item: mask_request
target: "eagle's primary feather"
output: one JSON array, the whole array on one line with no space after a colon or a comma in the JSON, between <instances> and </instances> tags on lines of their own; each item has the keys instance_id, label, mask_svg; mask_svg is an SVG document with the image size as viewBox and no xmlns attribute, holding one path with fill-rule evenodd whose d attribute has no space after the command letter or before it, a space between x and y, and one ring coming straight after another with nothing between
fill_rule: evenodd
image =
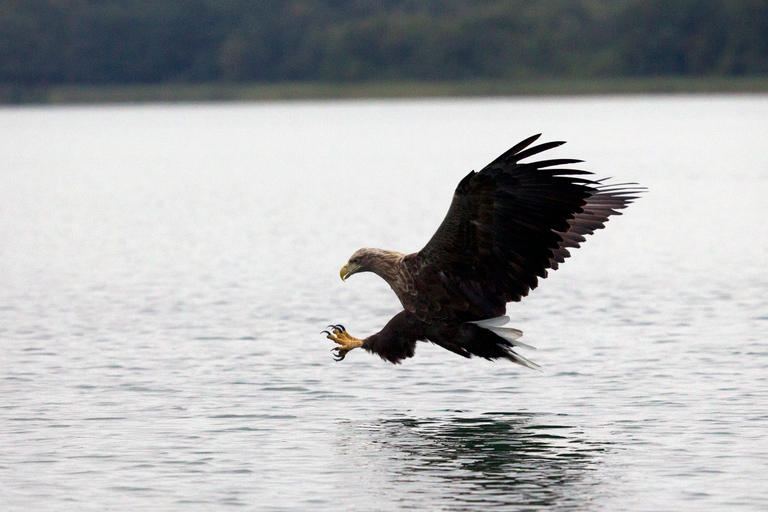
<instances>
[{"instance_id":1,"label":"eagle's primary feather","mask_svg":"<svg viewBox=\"0 0 768 512\"><path fill-rule=\"evenodd\" d=\"M632 184L607 185L601 180L591 180L587 171L563 167L581 162L573 159L556 159L526 162L522 160L563 144L555 141L532 146L538 138L538 134L517 144L478 172L471 171L458 185L447 215L431 239L419 252L409 255L378 249L359 249L341 270L342 280L356 272L371 271L380 276L390 285L405 309L391 319L380 332L362 340L350 337L340 325L328 336L338 343L337 355L340 360L353 348L360 346L394 363L413 356L417 340L427 340L466 357L478 356L490 359L504 358L531 368L539 367L513 351L514 345L529 347L515 340L522 332L501 325L507 302L520 300L544 278L570 255L569 251L585 241L584 237L603 227L611 215L619 214L643 189Z\"/></svg>"}]
</instances>

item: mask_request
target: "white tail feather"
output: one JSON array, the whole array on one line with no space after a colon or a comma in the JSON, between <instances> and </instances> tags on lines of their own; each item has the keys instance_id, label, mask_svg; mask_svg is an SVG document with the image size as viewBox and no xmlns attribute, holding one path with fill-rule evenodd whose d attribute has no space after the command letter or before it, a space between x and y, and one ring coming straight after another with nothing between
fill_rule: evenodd
<instances>
[{"instance_id":1,"label":"white tail feather","mask_svg":"<svg viewBox=\"0 0 768 512\"><path fill-rule=\"evenodd\" d=\"M519 330L515 328L509 327L499 327L491 326L485 329L490 330L503 337L511 341L522 337L523 333Z\"/></svg>"},{"instance_id":2,"label":"white tail feather","mask_svg":"<svg viewBox=\"0 0 768 512\"><path fill-rule=\"evenodd\" d=\"M482 328L489 330L508 341L514 346L518 346L527 349L536 350L536 347L516 340L522 336L523 332L518 329L510 327L502 327L510 321L510 319L507 315L493 318L470 322L475 324Z\"/></svg>"},{"instance_id":3,"label":"white tail feather","mask_svg":"<svg viewBox=\"0 0 768 512\"><path fill-rule=\"evenodd\" d=\"M515 363L520 365L534 370L541 371L541 366L514 352L509 352L508 359Z\"/></svg>"},{"instance_id":4,"label":"white tail feather","mask_svg":"<svg viewBox=\"0 0 768 512\"><path fill-rule=\"evenodd\" d=\"M536 350L536 347L523 342L517 340L524 334L520 330L512 328L494 327L488 328L488 329L503 338L510 342L514 346L516 346L532 350Z\"/></svg>"},{"instance_id":5,"label":"white tail feather","mask_svg":"<svg viewBox=\"0 0 768 512\"><path fill-rule=\"evenodd\" d=\"M482 328L486 329L505 339L513 346L534 350L537 349L531 345L518 341L518 338L522 337L523 332L515 328L504 326L511 320L507 315L498 317L471 322ZM541 371L541 366L533 362L511 350L509 350L506 357L511 361L522 366L535 370Z\"/></svg>"},{"instance_id":6,"label":"white tail feather","mask_svg":"<svg viewBox=\"0 0 768 512\"><path fill-rule=\"evenodd\" d=\"M473 323L481 327L485 328L493 326L493 327L497 327L505 325L510 321L510 316L500 316L496 317L477 321L467 322L469 323Z\"/></svg>"}]
</instances>

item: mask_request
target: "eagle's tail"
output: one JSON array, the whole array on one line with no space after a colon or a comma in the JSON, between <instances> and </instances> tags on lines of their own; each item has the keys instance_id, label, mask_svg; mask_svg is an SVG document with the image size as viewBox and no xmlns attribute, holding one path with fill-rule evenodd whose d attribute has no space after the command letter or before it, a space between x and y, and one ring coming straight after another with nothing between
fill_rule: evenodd
<instances>
[{"instance_id":1,"label":"eagle's tail","mask_svg":"<svg viewBox=\"0 0 768 512\"><path fill-rule=\"evenodd\" d=\"M534 346L518 341L523 333L519 330L505 325L510 321L507 315L479 321L467 322L473 325L464 336L462 347L471 354L491 359L505 358L517 364L535 370L541 370L540 366L517 353L513 349L517 347L535 350Z\"/></svg>"}]
</instances>

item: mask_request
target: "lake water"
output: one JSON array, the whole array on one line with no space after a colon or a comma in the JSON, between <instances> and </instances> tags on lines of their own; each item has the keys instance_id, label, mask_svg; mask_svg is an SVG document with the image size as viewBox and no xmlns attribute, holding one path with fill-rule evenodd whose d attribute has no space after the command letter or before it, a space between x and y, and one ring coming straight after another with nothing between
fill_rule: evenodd
<instances>
[{"instance_id":1,"label":"lake water","mask_svg":"<svg viewBox=\"0 0 768 512\"><path fill-rule=\"evenodd\" d=\"M765 510L768 487L768 96L660 96L592 98L267 103L263 104L1 108L0 121L0 507L4 510L394 510ZM648 186L649 192L590 240L523 302L509 305L508 314L538 351L523 353L544 367L540 373L508 363L464 359L428 343L418 344L416 357L396 367L358 349L336 364L321 329L342 322L353 335L364 337L379 330L400 306L383 280L366 273L341 282L337 271L357 247L372 246L411 252L420 249L442 220L458 181L528 135L540 132L546 140L570 141L551 155L584 159L583 169Z\"/></svg>"}]
</instances>

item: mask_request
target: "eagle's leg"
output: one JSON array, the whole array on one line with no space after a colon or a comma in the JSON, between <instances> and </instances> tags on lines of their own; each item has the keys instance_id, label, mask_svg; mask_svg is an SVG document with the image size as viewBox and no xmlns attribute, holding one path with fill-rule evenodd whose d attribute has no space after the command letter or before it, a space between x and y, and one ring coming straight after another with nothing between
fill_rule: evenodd
<instances>
[{"instance_id":1,"label":"eagle's leg","mask_svg":"<svg viewBox=\"0 0 768 512\"><path fill-rule=\"evenodd\" d=\"M339 361L343 360L348 352L363 345L363 340L350 336L342 325L332 325L328 327L333 328L332 332L324 331L327 335L327 338L340 345L333 349L335 361Z\"/></svg>"}]
</instances>

